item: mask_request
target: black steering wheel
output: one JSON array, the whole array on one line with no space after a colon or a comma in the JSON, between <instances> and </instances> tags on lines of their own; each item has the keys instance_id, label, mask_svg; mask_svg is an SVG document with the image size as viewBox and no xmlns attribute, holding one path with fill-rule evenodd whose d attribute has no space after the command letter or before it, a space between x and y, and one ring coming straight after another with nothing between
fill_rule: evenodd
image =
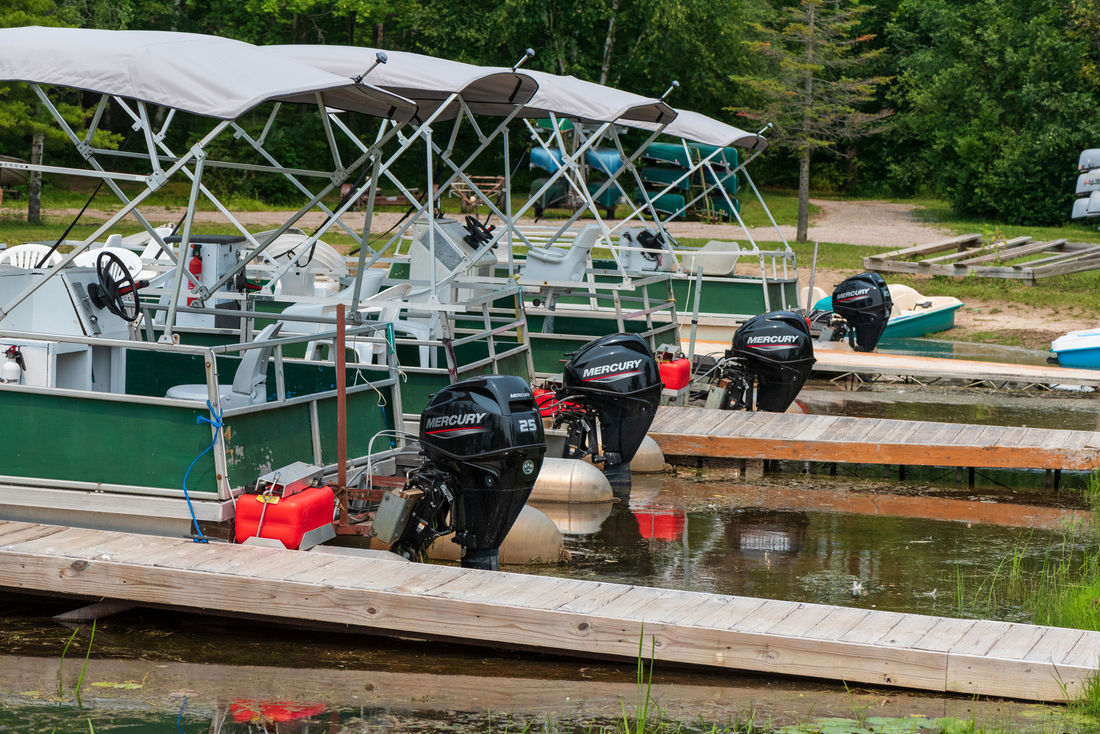
<instances>
[{"instance_id":1,"label":"black steering wheel","mask_svg":"<svg viewBox=\"0 0 1100 734\"><path fill-rule=\"evenodd\" d=\"M140 312L136 285L132 276L121 259L113 253L105 251L99 254L96 261L96 266L99 285L99 298L104 302L99 307L105 307L112 313L129 322L135 322Z\"/></svg>"},{"instance_id":2,"label":"black steering wheel","mask_svg":"<svg viewBox=\"0 0 1100 734\"><path fill-rule=\"evenodd\" d=\"M473 216L467 215L465 218L465 223L464 227L469 234L463 238L467 244L476 249L481 245L491 240L493 227L489 227Z\"/></svg>"}]
</instances>

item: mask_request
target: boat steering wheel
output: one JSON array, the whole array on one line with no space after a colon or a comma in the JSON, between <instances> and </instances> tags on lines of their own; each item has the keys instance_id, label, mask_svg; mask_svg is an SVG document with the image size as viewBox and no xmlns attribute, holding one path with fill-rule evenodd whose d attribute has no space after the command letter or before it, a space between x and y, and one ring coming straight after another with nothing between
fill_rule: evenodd
<instances>
[{"instance_id":1,"label":"boat steering wheel","mask_svg":"<svg viewBox=\"0 0 1100 734\"><path fill-rule=\"evenodd\" d=\"M98 255L96 262L97 277L99 282L92 301L99 307L105 307L112 313L129 322L135 322L140 312L136 285L132 276L121 259L112 252L103 252Z\"/></svg>"}]
</instances>

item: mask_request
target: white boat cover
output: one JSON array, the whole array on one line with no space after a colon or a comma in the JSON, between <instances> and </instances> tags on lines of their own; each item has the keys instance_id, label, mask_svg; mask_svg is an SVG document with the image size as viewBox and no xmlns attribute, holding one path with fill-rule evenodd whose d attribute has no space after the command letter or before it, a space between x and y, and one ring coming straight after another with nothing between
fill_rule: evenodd
<instances>
[{"instance_id":1,"label":"white boat cover","mask_svg":"<svg viewBox=\"0 0 1100 734\"><path fill-rule=\"evenodd\" d=\"M482 67L409 52L386 51L390 61L374 67L366 78L375 85L417 101L421 106L420 117L426 118L425 109L434 100L437 106L446 96L459 92L468 103L476 102L478 107L470 106L475 113L507 115L517 103L523 104L520 116L539 119L553 113L562 117L589 123L615 122L620 123L639 122L661 124L674 118L677 112L664 102L571 77L524 69L516 72L504 67ZM374 64L377 49L340 46L272 46L267 47L332 73L354 77L364 72Z\"/></svg>"},{"instance_id":2,"label":"white boat cover","mask_svg":"<svg viewBox=\"0 0 1100 734\"><path fill-rule=\"evenodd\" d=\"M665 134L700 143L722 147L736 146L756 150L764 150L769 142L760 135L748 132L696 112L677 110L678 115L664 130Z\"/></svg>"},{"instance_id":3,"label":"white boat cover","mask_svg":"<svg viewBox=\"0 0 1100 734\"><path fill-rule=\"evenodd\" d=\"M375 65L379 49L334 45L272 45L264 48L339 76L354 78L371 69L367 78L371 83L412 100L418 104L418 118L427 119L452 94L459 93L475 114L505 115L511 112L515 104L526 104L537 90L538 84L528 73L501 67L484 67L401 51L386 51L388 63ZM450 120L458 114L459 106L454 103L438 117Z\"/></svg>"},{"instance_id":4,"label":"white boat cover","mask_svg":"<svg viewBox=\"0 0 1100 734\"><path fill-rule=\"evenodd\" d=\"M408 121L416 114L416 103L376 87L350 82L348 78L332 74L244 42L214 36L160 31L118 31L30 26L0 29L0 81L17 81L64 86L133 99L214 118L233 119L262 102L271 100L295 103L315 103L314 92L320 92L327 107Z\"/></svg>"}]
</instances>

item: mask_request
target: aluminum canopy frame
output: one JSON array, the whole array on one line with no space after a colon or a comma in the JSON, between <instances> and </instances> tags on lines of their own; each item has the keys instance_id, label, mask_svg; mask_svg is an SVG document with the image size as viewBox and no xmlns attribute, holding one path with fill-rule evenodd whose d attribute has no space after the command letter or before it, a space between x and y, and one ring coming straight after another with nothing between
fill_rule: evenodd
<instances>
[{"instance_id":1,"label":"aluminum canopy frame","mask_svg":"<svg viewBox=\"0 0 1100 734\"><path fill-rule=\"evenodd\" d=\"M84 169L2 162L0 166L46 173L60 173L102 179L124 205L60 261L43 279L0 307L0 320L126 216L132 214L176 264L176 258L137 207L178 174L191 179L191 191L183 223L180 252L187 252L198 194L206 196L254 247L253 253L208 290L184 268L178 266L163 340L170 340L184 277L193 289L188 295L202 300L242 272L249 261L263 254L264 248L355 171L380 155L376 145L345 166L328 122L328 111L335 109L385 117L398 126L416 115L416 103L389 92L302 64L246 43L222 38L179 33L27 27L0 29L0 81L26 81L90 168ZM318 193L309 192L309 201L264 242L258 242L201 181L206 166L319 178L324 183ZM288 169L261 148L283 102L315 105L325 128L332 160L330 170ZM113 102L124 110L146 143L143 154L94 147L93 140L107 106ZM86 132L81 137L63 117L45 90L45 85L99 92L100 98ZM217 119L215 125L182 155L173 154L163 140L177 110ZM226 132L245 138L271 165L210 159L207 148ZM268 100L276 102L260 135L253 139L235 119ZM149 173L141 174L108 170L99 159L145 160ZM117 181L141 182L146 187L131 199L118 186ZM162 108L163 122L154 130L150 108ZM339 219L339 212L331 212L326 228Z\"/></svg>"}]
</instances>

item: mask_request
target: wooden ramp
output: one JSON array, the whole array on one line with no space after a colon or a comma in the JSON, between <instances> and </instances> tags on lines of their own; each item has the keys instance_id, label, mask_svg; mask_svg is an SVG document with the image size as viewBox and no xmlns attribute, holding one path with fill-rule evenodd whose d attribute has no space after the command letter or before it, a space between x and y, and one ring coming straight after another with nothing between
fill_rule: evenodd
<instances>
[{"instance_id":1,"label":"wooden ramp","mask_svg":"<svg viewBox=\"0 0 1100 734\"><path fill-rule=\"evenodd\" d=\"M957 619L458 568L371 558L223 544L197 544L188 540L55 526L0 521L0 587L281 620L291 623L329 624L356 631L451 639L466 643L518 647L581 656L636 658L640 641L659 660L723 669L744 670L937 691L1057 701L1076 694L1100 661L1100 633L990 621Z\"/></svg>"},{"instance_id":2,"label":"wooden ramp","mask_svg":"<svg viewBox=\"0 0 1100 734\"><path fill-rule=\"evenodd\" d=\"M963 277L968 276L1022 280L1031 284L1042 278L1100 268L1100 245L1085 243L1071 243L1063 239L1049 241L1033 242L1031 237L1025 236L984 243L980 234L967 234L927 244L869 256L863 259L864 268L874 271Z\"/></svg>"},{"instance_id":3,"label":"wooden ramp","mask_svg":"<svg viewBox=\"0 0 1100 734\"><path fill-rule=\"evenodd\" d=\"M659 409L649 432L666 456L759 459L929 466L1094 471L1100 468L1100 432L833 416L720 411L703 408L664 406Z\"/></svg>"}]
</instances>

